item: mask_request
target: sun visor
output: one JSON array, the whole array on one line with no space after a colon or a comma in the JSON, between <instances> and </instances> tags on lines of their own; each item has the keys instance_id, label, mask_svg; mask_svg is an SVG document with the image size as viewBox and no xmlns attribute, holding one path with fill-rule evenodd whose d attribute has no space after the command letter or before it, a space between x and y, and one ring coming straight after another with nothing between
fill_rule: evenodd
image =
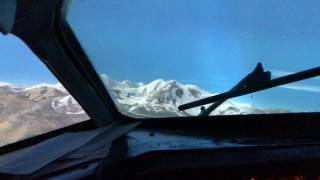
<instances>
[{"instance_id":1,"label":"sun visor","mask_svg":"<svg viewBox=\"0 0 320 180\"><path fill-rule=\"evenodd\" d=\"M6 34L10 33L12 28L14 24L16 11L16 0L1 0L0 3L0 32L4 33L2 34Z\"/></svg>"}]
</instances>

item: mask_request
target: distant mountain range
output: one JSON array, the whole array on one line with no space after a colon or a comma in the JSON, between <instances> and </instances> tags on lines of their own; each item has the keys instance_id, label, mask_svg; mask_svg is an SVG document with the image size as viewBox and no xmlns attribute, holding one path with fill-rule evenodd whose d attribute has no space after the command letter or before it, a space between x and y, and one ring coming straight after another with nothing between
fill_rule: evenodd
<instances>
[{"instance_id":1,"label":"distant mountain range","mask_svg":"<svg viewBox=\"0 0 320 180\"><path fill-rule=\"evenodd\" d=\"M108 89L118 108L121 112L127 115L137 117L164 117L187 116L197 116L200 112L200 107L180 112L177 107L182 104L214 95L194 85L185 85L173 80L166 81L161 79L155 80L148 84L138 83L133 83L129 81L115 81L106 75L102 75L101 78ZM278 109L259 109L252 105L240 103L232 101L227 101L209 115L223 115L246 114L255 114L278 113L285 113L290 111Z\"/></svg>"},{"instance_id":2,"label":"distant mountain range","mask_svg":"<svg viewBox=\"0 0 320 180\"><path fill-rule=\"evenodd\" d=\"M61 84L41 84L30 87L23 87L7 83L0 83L0 146L17 141L24 138L40 134L73 124L88 119L88 116L81 107L63 87ZM134 83L127 81L116 81L110 78L106 75L102 75L101 77L115 102L120 112L126 115L139 118L154 117L194 116L200 114L200 108L195 108L181 112L176 108L182 104L213 95L193 85L183 85L176 81L167 81L160 79L147 84L139 83ZM283 113L289 111L283 110L265 110L259 109L251 105L228 101L210 114L213 115L249 114L274 113Z\"/></svg>"}]
</instances>

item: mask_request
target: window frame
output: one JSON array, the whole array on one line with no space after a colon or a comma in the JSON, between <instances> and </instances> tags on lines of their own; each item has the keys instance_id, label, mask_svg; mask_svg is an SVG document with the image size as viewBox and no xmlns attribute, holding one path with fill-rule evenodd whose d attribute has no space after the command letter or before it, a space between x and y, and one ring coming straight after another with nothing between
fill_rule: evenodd
<instances>
[{"instance_id":1,"label":"window frame","mask_svg":"<svg viewBox=\"0 0 320 180\"><path fill-rule=\"evenodd\" d=\"M111 118L108 109L101 105L102 103L93 91L88 82L84 81L81 74L67 56L67 51L59 41L59 35L57 32L55 15L57 15L56 11L60 0L47 1L17 1L13 26L10 32L0 31L5 34L13 34L25 43L28 47L50 71L57 79L65 87L81 106L89 116L87 120L42 134L26 138L16 142L5 145L0 147L0 154L4 154L22 148L30 146L34 144L63 133L63 132L89 130L114 123L113 118ZM70 83L65 82L74 80L81 85L77 92L73 89L79 88L74 85L70 87ZM60 62L64 62L58 70L54 67L59 67L59 61L55 60L61 58ZM85 99L80 98L79 95L88 97ZM38 14L42 14L44 16L38 16ZM61 73L61 69L65 70ZM100 107L92 106L96 105ZM92 119L94 116L95 120Z\"/></svg>"},{"instance_id":2,"label":"window frame","mask_svg":"<svg viewBox=\"0 0 320 180\"><path fill-rule=\"evenodd\" d=\"M151 117L138 119L133 117L130 117L118 111L118 109L115 104L114 100L111 97L107 89L96 71L89 58L86 54L84 49L81 46L81 45L76 36L73 32L72 29L68 23L66 17L65 18L67 9L63 9L63 5L68 1L70 0L63 0L63 1L60 5L60 15L58 21L59 26L61 33L65 35L66 39L64 40L69 41L70 45L73 50L73 52L80 54L81 59L77 59L78 63L82 63L83 67L88 74L89 77L94 85L96 92L98 92L101 98L107 103L109 108L111 108L110 111L114 113L116 118L138 120L148 120L149 118L153 120L162 119L167 118L165 117L157 118L153 118ZM293 112L290 114L304 114L305 112ZM312 114L316 114L319 112L306 112L308 113ZM223 116L234 116L232 115L219 115L220 117ZM235 115L238 116L249 116L247 115ZM173 117L176 118L186 118L184 117ZM275 113L274 113L270 115L275 115ZM172 117L166 117L170 119ZM248 114L251 115L255 115L253 114Z\"/></svg>"},{"instance_id":3,"label":"window frame","mask_svg":"<svg viewBox=\"0 0 320 180\"><path fill-rule=\"evenodd\" d=\"M154 118L138 119L126 116L119 112L109 94L78 41L72 32L65 23L62 18L62 5L67 0L35 1L37 0L25 1L19 0L18 4L15 24L11 33L24 40L29 47L49 69L76 99L89 115L92 119L84 122L36 136L28 139L4 146L0 148L0 153L4 154L42 141L68 131L83 130L89 127L93 129L110 124L114 122L133 122L142 121L141 127L153 128L186 129L215 131L227 136L239 133L246 133L245 131L251 128L257 128L251 135L258 136L264 133L258 130L271 130L282 128L287 128L291 130L308 129L320 129L320 112L280 114L240 115L211 116L207 117L185 117L163 118ZM70 68L75 71L78 77L85 85L80 87L72 86L71 81L61 73L61 68ZM67 63L68 67L61 66L53 59L58 56L48 56L51 52L56 52L60 54ZM108 124L101 124L104 117L113 119ZM103 110L96 110L95 107L90 107L91 104L101 105ZM100 113L107 113L107 115L101 117ZM37 36L37 30L43 34ZM31 8L34 4L36 8ZM38 16L43 13L43 17ZM48 43L49 40L53 44ZM87 92L91 94L83 94ZM48 13L43 12L48 10ZM266 127L261 126L266 125Z\"/></svg>"}]
</instances>

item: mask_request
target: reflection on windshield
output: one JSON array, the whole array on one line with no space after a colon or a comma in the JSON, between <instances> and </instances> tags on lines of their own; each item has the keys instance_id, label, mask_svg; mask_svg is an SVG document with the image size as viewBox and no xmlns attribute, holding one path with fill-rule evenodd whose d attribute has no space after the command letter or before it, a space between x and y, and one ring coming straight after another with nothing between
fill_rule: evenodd
<instances>
[{"instance_id":1,"label":"reflection on windshield","mask_svg":"<svg viewBox=\"0 0 320 180\"><path fill-rule=\"evenodd\" d=\"M306 1L272 0L268 1L246 0L240 2L232 0L205 0L201 1L191 0L164 0L160 1L144 0L139 0L134 3L128 0L106 0L76 1L70 0L67 13L66 19L101 77L121 112L130 116L143 117L191 116L198 115L202 111L199 107L180 112L177 106L229 90L252 70L258 62L262 62L266 69L270 70L274 78L319 66L320 53L320 12L317 8L320 4L317 0ZM319 77L308 80L286 85L273 89L229 100L213 111L210 115L299 112L319 111L320 107L319 99L320 93Z\"/></svg>"}]
</instances>

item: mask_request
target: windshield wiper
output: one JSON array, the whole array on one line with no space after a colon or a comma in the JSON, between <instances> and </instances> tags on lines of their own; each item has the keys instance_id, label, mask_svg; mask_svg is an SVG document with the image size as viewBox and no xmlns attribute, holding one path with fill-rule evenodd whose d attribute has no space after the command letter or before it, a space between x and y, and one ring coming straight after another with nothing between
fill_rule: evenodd
<instances>
[{"instance_id":1,"label":"windshield wiper","mask_svg":"<svg viewBox=\"0 0 320 180\"><path fill-rule=\"evenodd\" d=\"M206 110L202 108L201 116L206 116L220 105L225 101L231 98L237 97L268 89L279 86L299 81L315 77L320 75L320 67L310 69L296 73L271 80L271 72L264 72L261 62L257 66L253 72L249 74L234 87L230 91L195 101L181 105L177 108L181 111L192 108L208 104L215 103Z\"/></svg>"},{"instance_id":2,"label":"windshield wiper","mask_svg":"<svg viewBox=\"0 0 320 180\"><path fill-rule=\"evenodd\" d=\"M258 81L260 83L264 82L272 80L271 79L271 72L267 71L265 73L261 63L258 63L256 67L253 72L252 72L246 76L238 83L231 89L227 92L233 92L241 90L247 87L251 87L255 85ZM217 108L227 100L225 99L214 103L211 105L206 109L203 107L201 107L201 113L198 115L201 116L205 116L203 117L209 116L209 114Z\"/></svg>"}]
</instances>

